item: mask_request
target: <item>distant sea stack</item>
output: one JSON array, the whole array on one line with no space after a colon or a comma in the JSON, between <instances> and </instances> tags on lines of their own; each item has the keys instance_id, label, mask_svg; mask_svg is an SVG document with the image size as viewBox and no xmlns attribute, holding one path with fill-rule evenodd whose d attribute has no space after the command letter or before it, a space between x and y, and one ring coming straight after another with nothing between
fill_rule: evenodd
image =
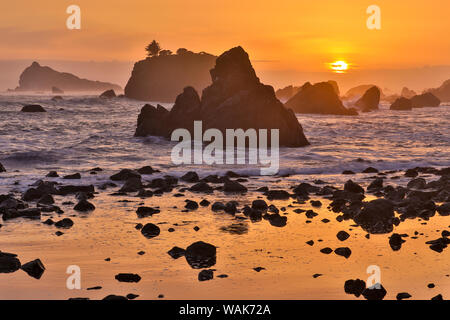
<instances>
[{"instance_id":1,"label":"distant sea stack","mask_svg":"<svg viewBox=\"0 0 450 320\"><path fill-rule=\"evenodd\" d=\"M429 92L428 92L418 95L417 95L411 98L411 101L413 108L432 107L437 107L439 106L441 101L433 94Z\"/></svg>"},{"instance_id":2,"label":"distant sea stack","mask_svg":"<svg viewBox=\"0 0 450 320\"><path fill-rule=\"evenodd\" d=\"M412 108L412 104L410 99L403 97L398 97L390 107L390 110L411 110Z\"/></svg>"},{"instance_id":3,"label":"distant sea stack","mask_svg":"<svg viewBox=\"0 0 450 320\"><path fill-rule=\"evenodd\" d=\"M52 92L59 91L57 92L80 91L103 91L111 89L118 90L118 91L122 90L120 86L110 83L82 79L72 74L56 71L49 67L43 66L36 62L33 62L31 66L25 69L20 76L19 85L14 91L48 91Z\"/></svg>"},{"instance_id":4,"label":"distant sea stack","mask_svg":"<svg viewBox=\"0 0 450 320\"><path fill-rule=\"evenodd\" d=\"M279 100L283 102L286 102L299 92L302 87L303 86L294 86L290 85L284 88L276 90L276 95ZM330 83L333 87L337 95L339 96L340 94L339 88L337 82L329 79L328 83Z\"/></svg>"},{"instance_id":5,"label":"distant sea stack","mask_svg":"<svg viewBox=\"0 0 450 320\"><path fill-rule=\"evenodd\" d=\"M401 96L409 99L410 98L411 98L416 95L416 92L413 90L408 89L407 87L403 87L402 91L401 92Z\"/></svg>"},{"instance_id":6,"label":"distant sea stack","mask_svg":"<svg viewBox=\"0 0 450 320\"><path fill-rule=\"evenodd\" d=\"M352 88L348 90L344 96L345 101L346 100L356 100L363 96L365 92L371 88L375 86L376 85L370 84L367 85L360 85ZM380 91L380 97L383 101L385 97L381 89L377 86L376 86Z\"/></svg>"},{"instance_id":7,"label":"distant sea stack","mask_svg":"<svg viewBox=\"0 0 450 320\"><path fill-rule=\"evenodd\" d=\"M308 82L302 86L300 91L286 103L287 107L292 109L296 113L322 114L343 115L357 115L358 113L353 109L347 109L343 104L336 92L335 86L329 82L321 82L313 85Z\"/></svg>"},{"instance_id":8,"label":"distant sea stack","mask_svg":"<svg viewBox=\"0 0 450 320\"><path fill-rule=\"evenodd\" d=\"M138 123L135 135L140 136L153 135L169 137L175 128L186 128L192 132L193 120L203 120L203 129L216 128L225 133L225 129L279 129L280 146L291 147L301 147L309 144L293 111L286 108L276 97L273 87L261 83L250 62L249 57L242 47L234 47L217 58L214 68L209 71L213 83L203 90L201 99L194 88L188 87L177 97L174 107L169 111L161 106L156 107L149 105L144 106L138 118Z\"/></svg>"},{"instance_id":9,"label":"distant sea stack","mask_svg":"<svg viewBox=\"0 0 450 320\"><path fill-rule=\"evenodd\" d=\"M380 100L380 91L378 87L374 86L367 90L361 98L356 101L355 105L359 108L364 112L368 112L376 110L378 110L378 108Z\"/></svg>"},{"instance_id":10,"label":"distant sea stack","mask_svg":"<svg viewBox=\"0 0 450 320\"><path fill-rule=\"evenodd\" d=\"M145 59L135 63L131 76L125 88L125 96L129 98L146 101L170 102L174 102L178 94L187 86L192 86L199 92L209 85L210 81L209 69L213 68L217 57L204 52L196 53L183 49L179 49L176 54L169 53L156 55Z\"/></svg>"},{"instance_id":11,"label":"distant sea stack","mask_svg":"<svg viewBox=\"0 0 450 320\"><path fill-rule=\"evenodd\" d=\"M450 79L448 80L446 80L439 88L431 89L426 90L426 92L429 92L436 96L438 98L443 102L450 102Z\"/></svg>"}]
</instances>

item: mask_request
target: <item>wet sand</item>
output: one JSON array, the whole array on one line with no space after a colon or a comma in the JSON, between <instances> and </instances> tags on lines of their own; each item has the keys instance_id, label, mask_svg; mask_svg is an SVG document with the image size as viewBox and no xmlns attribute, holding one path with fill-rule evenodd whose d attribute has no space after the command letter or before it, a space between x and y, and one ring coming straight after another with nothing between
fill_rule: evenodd
<instances>
[{"instance_id":1,"label":"wet sand","mask_svg":"<svg viewBox=\"0 0 450 320\"><path fill-rule=\"evenodd\" d=\"M241 195L228 195L219 190L211 194L184 192L185 197L174 197L181 185L191 186L183 182L170 193L143 199L135 197L135 193L119 196L110 195L119 188L101 191L88 201L95 204L96 210L89 213L79 213L73 210L73 205L61 205L65 201L77 202L74 196L54 196L56 204L66 212L62 215L42 213L41 220L17 219L5 221L0 229L1 251L15 253L23 264L39 257L47 269L40 280L34 279L21 270L8 274L0 274L0 299L65 299L79 297L101 299L111 294L124 295L131 293L139 295L138 299L156 299L162 294L165 299L356 299L344 292L344 281L358 278L366 281L369 276L365 271L370 264L381 268L381 283L387 291L386 299L395 299L399 292L408 292L415 299L429 299L441 293L445 298L450 296L450 275L448 249L440 253L431 250L425 242L440 237L442 231L450 228L450 217L436 214L427 221L418 218L404 221L394 228L394 232L409 235L399 251L393 251L389 245L389 234L373 234L367 239L367 232L356 226L353 220L335 221L338 214L327 210L329 200L311 194L311 200L321 200L321 208L311 207L309 200L304 204L296 204L293 199L268 201L262 193L255 191L263 179L270 188L284 189L304 181L305 177L293 176L287 178L248 178L248 193ZM240 212L235 216L222 212L212 212L211 206L183 213L186 198L199 202L203 199L226 202L233 200L239 202L239 209L259 198L279 208L286 207L286 211L279 214L287 216L287 226L274 227L266 220L252 222ZM210 268L214 270L214 280L198 282L199 269L192 269L184 257L174 260L166 253L174 246L185 248L197 241L203 241L217 246L217 263ZM66 284L68 265L78 265L81 269L81 290L67 290ZM161 235L148 240L135 227L136 223L154 223L160 227ZM48 217L57 221L67 216L74 221L74 226L66 230L42 224ZM117 273L137 273L143 278L137 283L121 283L114 278ZM150 217L138 218L135 210L142 205L160 208L161 212ZM327 255L319 251L324 248L350 247L352 254L348 259L333 253ZM314 210L319 215L309 220L303 213L294 213L297 208ZM342 229L351 235L346 241L339 241L335 235ZM418 239L410 239L415 231L419 232ZM365 201L376 198L367 193ZM59 230L65 233L59 237L54 234ZM434 283L436 288L427 288L428 283ZM100 285L100 290L85 290ZM310 240L314 241L313 247L305 243ZM229 277L223 279L216 276L224 274ZM258 267L264 267L260 272L254 271ZM175 232L168 232L168 228L174 228ZM147 181L153 176L144 176ZM313 274L322 274L315 279ZM195 232L194 226L201 228Z\"/></svg>"}]
</instances>

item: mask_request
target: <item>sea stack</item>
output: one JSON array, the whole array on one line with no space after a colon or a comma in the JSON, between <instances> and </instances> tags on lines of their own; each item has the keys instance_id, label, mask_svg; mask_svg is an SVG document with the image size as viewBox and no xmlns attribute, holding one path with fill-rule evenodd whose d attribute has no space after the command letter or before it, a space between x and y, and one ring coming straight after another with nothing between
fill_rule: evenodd
<instances>
[{"instance_id":1,"label":"sea stack","mask_svg":"<svg viewBox=\"0 0 450 320\"><path fill-rule=\"evenodd\" d=\"M314 114L350 115L357 115L358 113L353 109L347 109L343 104L336 92L336 90L330 82L321 82L313 85L308 82L302 86L299 92L286 103L286 107L291 108L295 113Z\"/></svg>"},{"instance_id":2,"label":"sea stack","mask_svg":"<svg viewBox=\"0 0 450 320\"><path fill-rule=\"evenodd\" d=\"M291 147L305 146L309 144L304 134L301 126L292 110L286 108L276 97L273 87L261 83L250 62L248 55L240 45L227 51L217 58L215 66L210 72L212 84L203 90L201 99L194 88L188 86L177 98L175 104L170 112L161 106L156 107L149 105L144 106L138 118L138 123L135 136L155 135L169 137L175 128L185 128L191 131L194 120L202 120L204 130L215 128L224 133L226 129L279 129L280 146Z\"/></svg>"}]
</instances>

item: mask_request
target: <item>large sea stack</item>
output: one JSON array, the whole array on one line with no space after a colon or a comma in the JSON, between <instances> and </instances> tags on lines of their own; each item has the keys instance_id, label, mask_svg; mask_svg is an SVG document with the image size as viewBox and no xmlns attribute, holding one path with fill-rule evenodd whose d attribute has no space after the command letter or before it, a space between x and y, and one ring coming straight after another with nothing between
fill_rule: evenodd
<instances>
[{"instance_id":1,"label":"large sea stack","mask_svg":"<svg viewBox=\"0 0 450 320\"><path fill-rule=\"evenodd\" d=\"M357 115L358 113L353 109L347 109L343 104L336 92L336 90L330 82L322 82L311 85L309 82L304 84L298 93L289 100L286 104L287 107L292 109L297 113L321 114L344 115Z\"/></svg>"},{"instance_id":2,"label":"large sea stack","mask_svg":"<svg viewBox=\"0 0 450 320\"><path fill-rule=\"evenodd\" d=\"M20 76L19 85L15 90L18 91L48 91L55 92L55 87L59 92L76 91L88 91L92 92L103 91L112 89L118 91L122 90L120 86L110 83L82 79L72 74L63 72L59 72L49 67L42 66L37 62L33 62L31 66L27 67Z\"/></svg>"},{"instance_id":3,"label":"large sea stack","mask_svg":"<svg viewBox=\"0 0 450 320\"><path fill-rule=\"evenodd\" d=\"M203 120L203 129L216 128L225 133L225 129L280 129L280 146L293 147L305 146L309 144L297 119L292 110L286 108L276 97L273 87L261 83L250 62L248 55L241 46L230 49L218 57L214 68L210 70L212 84L203 90L201 99L194 88L188 86L176 99L175 105L170 112L161 106L156 107L149 105L144 106L138 118L138 123L135 136L155 135L169 137L174 129L185 128L192 132L193 120Z\"/></svg>"},{"instance_id":4,"label":"large sea stack","mask_svg":"<svg viewBox=\"0 0 450 320\"><path fill-rule=\"evenodd\" d=\"M191 86L200 91L210 84L210 79L209 70L213 67L217 57L207 53L196 53L186 50L179 49L176 54L166 54L149 57L144 60L135 63L131 76L125 88L125 97L146 101L174 102L178 94L187 86Z\"/></svg>"}]
</instances>

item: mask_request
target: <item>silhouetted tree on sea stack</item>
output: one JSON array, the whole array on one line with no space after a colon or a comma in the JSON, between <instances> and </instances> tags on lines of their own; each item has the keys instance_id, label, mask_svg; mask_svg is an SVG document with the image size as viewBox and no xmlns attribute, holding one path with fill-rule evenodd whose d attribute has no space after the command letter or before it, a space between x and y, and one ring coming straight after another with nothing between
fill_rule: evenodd
<instances>
[{"instance_id":1,"label":"silhouetted tree on sea stack","mask_svg":"<svg viewBox=\"0 0 450 320\"><path fill-rule=\"evenodd\" d=\"M145 49L147 52L147 56L150 57L157 56L161 50L161 48L159 44L156 40L153 40Z\"/></svg>"}]
</instances>

